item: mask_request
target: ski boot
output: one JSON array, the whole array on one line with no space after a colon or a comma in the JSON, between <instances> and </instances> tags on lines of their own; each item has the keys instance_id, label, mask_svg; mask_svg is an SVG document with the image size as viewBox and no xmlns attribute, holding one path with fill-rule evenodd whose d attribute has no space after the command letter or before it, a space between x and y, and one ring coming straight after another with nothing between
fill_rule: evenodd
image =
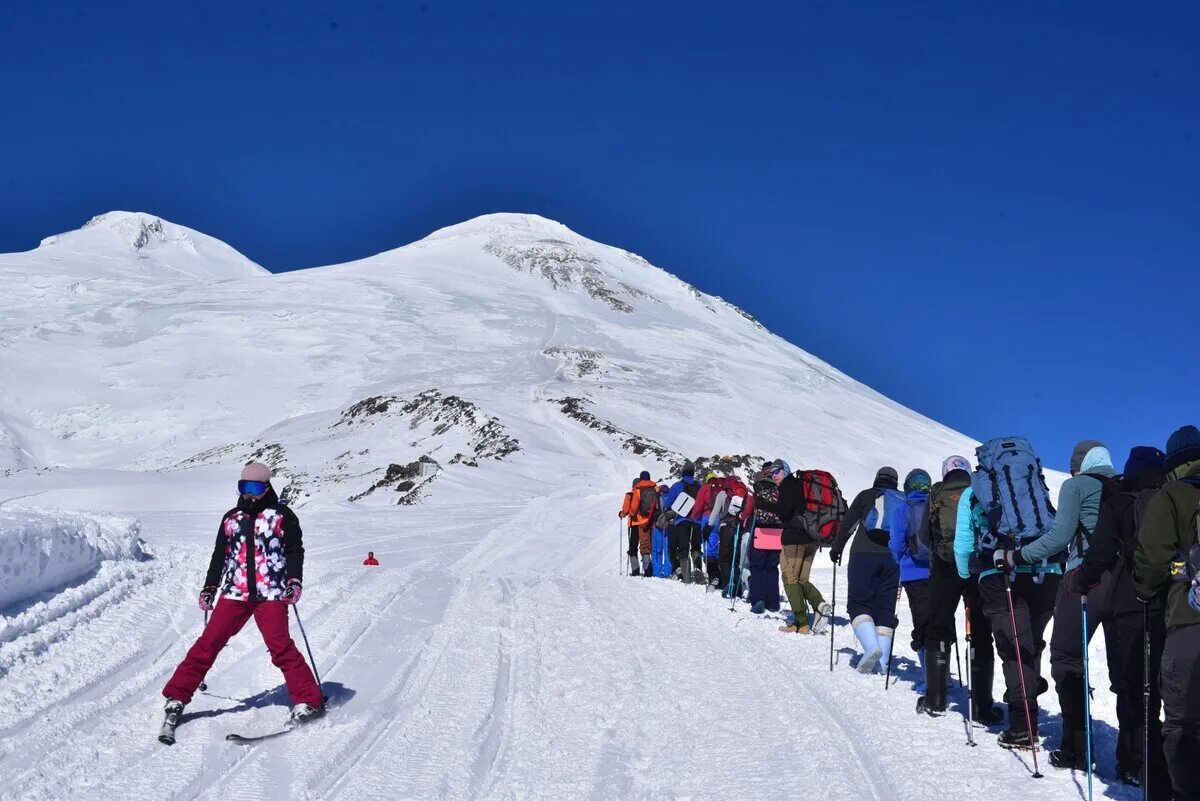
<instances>
[{"instance_id":1,"label":"ski boot","mask_svg":"<svg viewBox=\"0 0 1200 801\"><path fill-rule=\"evenodd\" d=\"M1000 747L1010 750L1031 750L1032 744L1032 740L1028 732L1024 731L1016 731L1009 729L999 735L997 742Z\"/></svg>"},{"instance_id":2,"label":"ski boot","mask_svg":"<svg viewBox=\"0 0 1200 801\"><path fill-rule=\"evenodd\" d=\"M292 707L287 725L293 727L304 724L323 716L325 711L323 707L317 708L304 703L300 703Z\"/></svg>"},{"instance_id":3,"label":"ski boot","mask_svg":"<svg viewBox=\"0 0 1200 801\"><path fill-rule=\"evenodd\" d=\"M175 741L175 731L180 721L185 705L180 701L173 699L167 699L164 708L164 719L158 739L163 745L173 745Z\"/></svg>"}]
</instances>

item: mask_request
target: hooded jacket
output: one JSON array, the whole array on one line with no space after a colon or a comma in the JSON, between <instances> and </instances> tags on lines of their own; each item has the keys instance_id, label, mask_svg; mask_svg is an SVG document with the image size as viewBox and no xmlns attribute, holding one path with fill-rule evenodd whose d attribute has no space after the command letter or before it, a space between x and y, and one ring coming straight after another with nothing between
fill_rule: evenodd
<instances>
[{"instance_id":1,"label":"hooded jacket","mask_svg":"<svg viewBox=\"0 0 1200 801\"><path fill-rule=\"evenodd\" d=\"M663 510L670 510L673 506L680 495L684 493L687 488L694 488L697 502L696 507L698 503L699 494L703 487L700 481L693 476L685 476L680 480L674 483L662 499L662 506ZM684 522L687 518L675 518L672 523Z\"/></svg>"},{"instance_id":2,"label":"hooded jacket","mask_svg":"<svg viewBox=\"0 0 1200 801\"><path fill-rule=\"evenodd\" d=\"M238 504L224 515L219 526L206 577L206 586L217 586L221 595L232 600L245 601L278 600L283 597L285 586L289 579L302 580L304 556L302 532L297 516L291 509L281 504L273 487L269 487L267 493L260 499L239 498Z\"/></svg>"},{"instance_id":3,"label":"hooded jacket","mask_svg":"<svg viewBox=\"0 0 1200 801\"><path fill-rule=\"evenodd\" d=\"M1052 557L1065 549L1068 553L1067 570L1071 571L1082 564L1084 553L1080 551L1077 535L1081 523L1086 533L1083 543L1083 551L1087 550L1087 542L1098 521L1103 486L1099 480L1086 473L1092 473L1113 478L1117 476L1108 451L1102 447L1094 447L1084 457L1080 474L1067 480L1060 490L1055 520L1052 528L1040 537L1021 549L1021 559L1024 563L1033 564Z\"/></svg>"},{"instance_id":4,"label":"hooded jacket","mask_svg":"<svg viewBox=\"0 0 1200 801\"><path fill-rule=\"evenodd\" d=\"M850 505L831 547L831 552L836 555L842 553L851 537L857 533L851 546L851 553L870 552L890 554L888 531L879 528L867 529L863 525L868 514L875 505L878 498L888 489L897 490L899 486L898 480L882 475L877 475L873 486L859 493Z\"/></svg>"},{"instance_id":5,"label":"hooded jacket","mask_svg":"<svg viewBox=\"0 0 1200 801\"><path fill-rule=\"evenodd\" d=\"M1200 613L1190 607L1187 600L1189 583L1173 579L1172 564L1190 551L1196 539L1196 517L1200 504L1200 486L1193 482L1200 482L1200 460L1182 464L1171 474L1172 478L1147 504L1138 537L1138 544L1134 557L1134 585L1139 597L1147 600L1166 592L1166 623L1168 628L1200 623Z\"/></svg>"}]
</instances>

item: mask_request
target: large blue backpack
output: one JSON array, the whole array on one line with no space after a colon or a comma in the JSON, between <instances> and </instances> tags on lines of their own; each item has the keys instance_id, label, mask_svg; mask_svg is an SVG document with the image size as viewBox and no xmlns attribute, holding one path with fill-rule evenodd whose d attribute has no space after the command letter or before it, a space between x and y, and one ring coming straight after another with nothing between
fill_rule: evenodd
<instances>
[{"instance_id":1,"label":"large blue backpack","mask_svg":"<svg viewBox=\"0 0 1200 801\"><path fill-rule=\"evenodd\" d=\"M929 534L929 525L930 521L928 497L920 500L906 501L907 526L906 531L906 550L915 563L921 566L929 566L931 558L931 546Z\"/></svg>"},{"instance_id":2,"label":"large blue backpack","mask_svg":"<svg viewBox=\"0 0 1200 801\"><path fill-rule=\"evenodd\" d=\"M897 489L882 489L874 505L868 512L863 521L863 529L868 530L879 529L890 532L891 523L893 511L906 502L904 494Z\"/></svg>"},{"instance_id":3,"label":"large blue backpack","mask_svg":"<svg viewBox=\"0 0 1200 801\"><path fill-rule=\"evenodd\" d=\"M978 467L971 477L971 485L975 501L979 504L986 526L981 533L978 551L1018 548L1040 537L1052 527L1056 513L1052 504L1039 459L1025 437L1006 437L989 440L976 449ZM1057 555L1047 561L1059 561Z\"/></svg>"}]
</instances>

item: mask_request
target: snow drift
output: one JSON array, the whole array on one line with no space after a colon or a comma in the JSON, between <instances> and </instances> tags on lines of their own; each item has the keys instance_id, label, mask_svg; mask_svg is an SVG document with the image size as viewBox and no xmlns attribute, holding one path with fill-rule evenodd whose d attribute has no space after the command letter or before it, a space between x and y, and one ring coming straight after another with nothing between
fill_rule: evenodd
<instances>
[{"instance_id":1,"label":"snow drift","mask_svg":"<svg viewBox=\"0 0 1200 801\"><path fill-rule=\"evenodd\" d=\"M100 516L58 511L16 510L0 510L0 611L17 603L57 589L92 574L104 560L137 559L144 555L137 522L133 519L114 516Z\"/></svg>"}]
</instances>

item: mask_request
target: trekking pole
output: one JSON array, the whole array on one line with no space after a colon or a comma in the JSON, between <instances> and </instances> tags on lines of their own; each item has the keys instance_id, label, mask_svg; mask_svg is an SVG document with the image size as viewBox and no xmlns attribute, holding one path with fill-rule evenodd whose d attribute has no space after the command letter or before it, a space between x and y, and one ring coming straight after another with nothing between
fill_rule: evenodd
<instances>
[{"instance_id":1,"label":"trekking pole","mask_svg":"<svg viewBox=\"0 0 1200 801\"><path fill-rule=\"evenodd\" d=\"M1019 671L1021 688L1027 723L1027 736L1029 737L1034 768L1033 778L1044 778L1040 772L1037 759L1037 746L1036 737L1033 733L1032 718L1030 711L1022 660L1021 649L1010 580L1008 574L1004 573L1007 600L1010 613Z\"/></svg>"},{"instance_id":2,"label":"trekking pole","mask_svg":"<svg viewBox=\"0 0 1200 801\"><path fill-rule=\"evenodd\" d=\"M206 610L203 611L204 623L204 628L206 629L208 622L209 616L209 612ZM200 684L198 689L202 692L207 691L208 688L207 683L202 681Z\"/></svg>"},{"instance_id":3,"label":"trekking pole","mask_svg":"<svg viewBox=\"0 0 1200 801\"><path fill-rule=\"evenodd\" d=\"M970 609L964 598L965 626L965 636L967 647L967 694L966 715L967 745L972 748L977 746L973 736L973 711L972 650L973 650ZM956 653L957 651L957 636L956 638Z\"/></svg>"},{"instance_id":4,"label":"trekking pole","mask_svg":"<svg viewBox=\"0 0 1200 801\"><path fill-rule=\"evenodd\" d=\"M957 676L960 686L960 690L964 686L963 682L962 665L960 655L958 640L956 636L954 644L956 662Z\"/></svg>"},{"instance_id":5,"label":"trekking pole","mask_svg":"<svg viewBox=\"0 0 1200 801\"><path fill-rule=\"evenodd\" d=\"M619 564L618 574L624 576L625 572L624 535L624 531L623 520L618 520L618 542Z\"/></svg>"},{"instance_id":6,"label":"trekking pole","mask_svg":"<svg viewBox=\"0 0 1200 801\"><path fill-rule=\"evenodd\" d=\"M893 660L895 656L897 640L897 636L899 631L899 621L897 616L897 622L893 630L892 648L888 658L888 662L885 671L885 691L889 689L890 679L890 671ZM901 597L903 585L899 585L897 593L897 606Z\"/></svg>"},{"instance_id":7,"label":"trekking pole","mask_svg":"<svg viewBox=\"0 0 1200 801\"><path fill-rule=\"evenodd\" d=\"M1150 797L1150 772L1149 767L1151 762L1150 737L1150 716L1151 692L1150 658L1151 638L1150 634L1151 616L1149 604L1144 602L1143 606L1144 612L1143 621L1144 627L1143 650L1143 724L1144 728L1143 739L1143 775L1142 779L1143 801L1147 801Z\"/></svg>"},{"instance_id":8,"label":"trekking pole","mask_svg":"<svg viewBox=\"0 0 1200 801\"><path fill-rule=\"evenodd\" d=\"M1087 612L1088 606L1087 593L1081 595L1082 635L1084 679L1084 694L1086 721L1085 733L1088 788L1088 801L1092 801L1093 795L1092 741L1090 706L1090 696L1091 695L1089 665L1088 618ZM1144 761L1148 753L1144 752Z\"/></svg>"},{"instance_id":9,"label":"trekking pole","mask_svg":"<svg viewBox=\"0 0 1200 801\"><path fill-rule=\"evenodd\" d=\"M741 522L739 518L735 531L735 536L733 540L733 549L731 557L731 562L730 575L727 584L727 592L731 600L730 612L734 611L736 580L740 568L738 556L738 550L740 545Z\"/></svg>"},{"instance_id":10,"label":"trekking pole","mask_svg":"<svg viewBox=\"0 0 1200 801\"><path fill-rule=\"evenodd\" d=\"M318 685L321 690L323 699L325 698L323 690L323 685L319 673L317 669L317 665L311 651L307 637L297 608L295 604L291 604L291 608L294 613L302 635L313 671Z\"/></svg>"},{"instance_id":11,"label":"trekking pole","mask_svg":"<svg viewBox=\"0 0 1200 801\"><path fill-rule=\"evenodd\" d=\"M830 625L830 655L829 664L831 673L834 668L834 641L836 630L836 626L833 619L836 613L836 581L838 569L838 563L834 562L832 589L831 616Z\"/></svg>"}]
</instances>

